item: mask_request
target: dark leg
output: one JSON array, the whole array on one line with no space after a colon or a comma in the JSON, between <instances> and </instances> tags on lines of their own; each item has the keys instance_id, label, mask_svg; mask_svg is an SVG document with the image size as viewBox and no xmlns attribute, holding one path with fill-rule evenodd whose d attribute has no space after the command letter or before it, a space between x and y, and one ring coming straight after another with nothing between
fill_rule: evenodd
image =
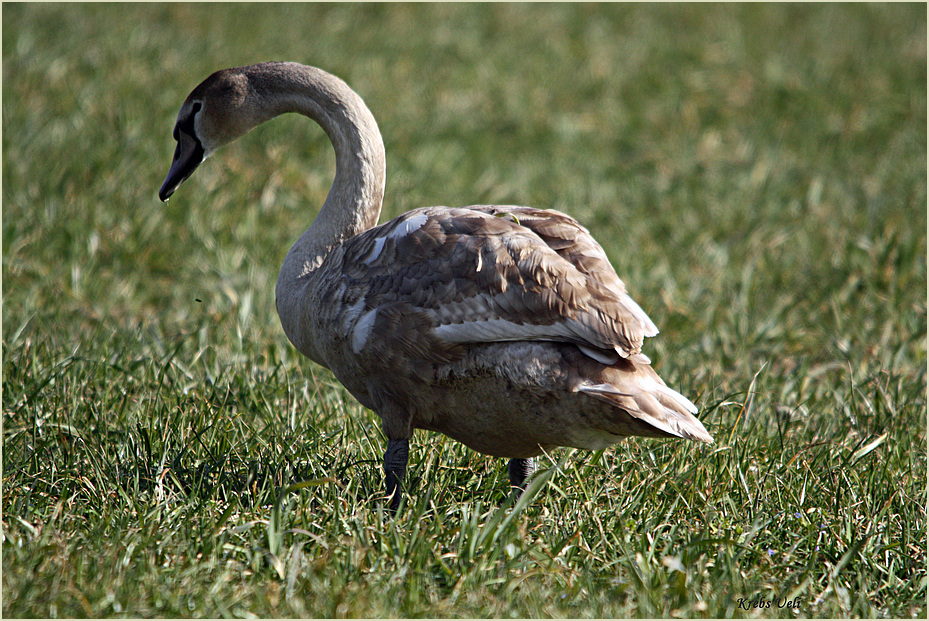
<instances>
[{"instance_id":1,"label":"dark leg","mask_svg":"<svg viewBox=\"0 0 929 621\"><path fill-rule=\"evenodd\" d=\"M401 482L404 476L408 459L409 449L409 441L405 439L389 439L384 458L384 467L387 493L390 497L390 511L396 511L399 506L402 493Z\"/></svg>"},{"instance_id":2,"label":"dark leg","mask_svg":"<svg viewBox=\"0 0 929 621\"><path fill-rule=\"evenodd\" d=\"M525 490L524 481L533 473L535 466L532 458L513 458L508 463L508 469L511 486L518 489L520 493Z\"/></svg>"}]
</instances>

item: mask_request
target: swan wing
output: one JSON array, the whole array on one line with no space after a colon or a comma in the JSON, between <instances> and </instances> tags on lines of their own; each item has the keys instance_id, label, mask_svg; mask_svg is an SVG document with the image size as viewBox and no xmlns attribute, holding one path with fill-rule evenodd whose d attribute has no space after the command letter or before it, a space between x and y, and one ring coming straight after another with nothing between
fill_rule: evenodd
<instances>
[{"instance_id":1,"label":"swan wing","mask_svg":"<svg viewBox=\"0 0 929 621\"><path fill-rule=\"evenodd\" d=\"M373 325L378 308L397 310L399 305L420 323L427 317L433 334L448 343L483 343L505 341L546 340L576 343L588 355L606 364L632 356L647 363L640 351L644 337L657 334L657 328L627 293L600 246L578 222L558 211L502 206L474 206L462 208L433 207L411 211L396 219L353 237L342 244L341 269L347 292L354 291L344 303L359 321L352 322L356 351L364 345L368 325Z\"/></svg>"}]
</instances>

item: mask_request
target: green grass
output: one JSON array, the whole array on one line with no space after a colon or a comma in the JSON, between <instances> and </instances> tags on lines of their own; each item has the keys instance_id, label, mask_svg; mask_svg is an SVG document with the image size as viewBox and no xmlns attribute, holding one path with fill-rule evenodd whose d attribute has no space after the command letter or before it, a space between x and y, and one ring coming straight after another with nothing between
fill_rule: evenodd
<instances>
[{"instance_id":1,"label":"green grass","mask_svg":"<svg viewBox=\"0 0 929 621\"><path fill-rule=\"evenodd\" d=\"M926 617L926 7L922 5L63 5L3 4L3 220L3 616L15 617L128 616L597 617L630 616ZM602 452L556 450L543 464L524 500L509 504L504 462L478 455L441 436L417 432L409 464L410 502L393 521L382 514L380 461L385 442L374 414L363 410L326 370L301 359L285 340L273 308L273 284L284 253L323 201L334 169L323 132L302 118L280 118L208 160L166 207L155 198L173 152L173 118L188 90L217 68L272 59L314 63L343 77L364 97L380 123L388 151L387 219L414 207L495 202L557 208L575 215L597 235L633 294L663 331L645 347L663 378L697 402L716 445L634 439ZM770 608L744 610L738 603L774 599Z\"/></svg>"}]
</instances>

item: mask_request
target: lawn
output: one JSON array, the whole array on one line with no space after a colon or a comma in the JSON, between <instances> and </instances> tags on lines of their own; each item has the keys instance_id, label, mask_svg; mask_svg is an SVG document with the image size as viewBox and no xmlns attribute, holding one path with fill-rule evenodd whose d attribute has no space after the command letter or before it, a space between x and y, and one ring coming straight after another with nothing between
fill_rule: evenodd
<instances>
[{"instance_id":1,"label":"lawn","mask_svg":"<svg viewBox=\"0 0 929 621\"><path fill-rule=\"evenodd\" d=\"M2 4L3 284L2 615L8 617L343 617L918 617L927 616L926 151L926 5L594 5ZM662 331L644 349L666 381L696 402L715 445L634 438L599 453L561 449L544 458L523 500L509 499L505 462L472 452L441 435L417 432L411 447L408 503L393 520L383 512L380 460L386 443L375 415L359 406L327 370L301 358L283 336L274 308L274 282L285 252L321 206L333 175L332 151L319 127L293 114L262 127L208 160L166 206L155 195L171 161L173 120L188 91L215 69L267 60L291 60L316 65L342 77L365 99L380 124L387 150L387 193L382 221L420 206L507 203L559 209L579 218L601 242L632 294Z\"/></svg>"}]
</instances>

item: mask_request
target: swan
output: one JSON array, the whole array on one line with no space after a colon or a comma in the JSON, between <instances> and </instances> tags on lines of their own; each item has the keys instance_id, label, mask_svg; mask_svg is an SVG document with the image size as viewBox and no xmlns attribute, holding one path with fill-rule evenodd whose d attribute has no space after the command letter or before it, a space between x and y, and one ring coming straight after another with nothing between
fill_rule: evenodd
<instances>
[{"instance_id":1,"label":"swan","mask_svg":"<svg viewBox=\"0 0 929 621\"><path fill-rule=\"evenodd\" d=\"M656 336L658 328L628 294L601 247L578 221L558 211L506 205L420 208L378 226L385 186L385 152L378 126L362 99L342 80L318 68L290 62L269 62L217 71L200 83L182 103L173 132L177 148L158 197L165 202L211 153L277 115L294 112L309 117L324 129L335 150L336 170L333 184L316 218L286 254L276 285L276 306L284 332L297 351L329 370L363 406L378 413L388 442L383 464L389 508L399 508L413 429L438 431L486 455L507 458L510 484L519 493L534 468L533 458L559 445L597 451L628 436L677 437L710 443L714 440L696 417L697 407L660 378L641 349L644 337Z\"/></svg>"}]
</instances>

